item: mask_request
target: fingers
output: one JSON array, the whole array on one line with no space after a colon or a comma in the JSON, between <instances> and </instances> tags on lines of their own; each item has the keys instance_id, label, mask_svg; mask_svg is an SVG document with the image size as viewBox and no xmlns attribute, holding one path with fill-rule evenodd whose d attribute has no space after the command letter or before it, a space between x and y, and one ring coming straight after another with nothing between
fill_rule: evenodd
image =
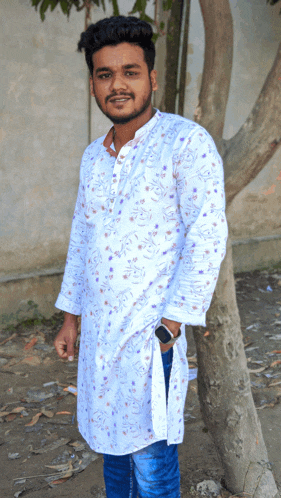
<instances>
[{"instance_id":1,"label":"fingers","mask_svg":"<svg viewBox=\"0 0 281 498\"><path fill-rule=\"evenodd\" d=\"M59 336L54 340L54 345L58 354L60 358L64 359L68 359L69 361L73 361L74 359L75 353L77 353L77 348L74 348L75 340L74 338L70 337L71 338L67 337Z\"/></svg>"},{"instance_id":2,"label":"fingers","mask_svg":"<svg viewBox=\"0 0 281 498\"><path fill-rule=\"evenodd\" d=\"M57 352L60 358L65 359L69 358L68 357L67 352L67 346L65 340L62 340L57 338L54 342L54 345Z\"/></svg>"},{"instance_id":3,"label":"fingers","mask_svg":"<svg viewBox=\"0 0 281 498\"><path fill-rule=\"evenodd\" d=\"M73 342L69 340L67 342L67 356L69 361L73 361L74 359L74 342Z\"/></svg>"}]
</instances>

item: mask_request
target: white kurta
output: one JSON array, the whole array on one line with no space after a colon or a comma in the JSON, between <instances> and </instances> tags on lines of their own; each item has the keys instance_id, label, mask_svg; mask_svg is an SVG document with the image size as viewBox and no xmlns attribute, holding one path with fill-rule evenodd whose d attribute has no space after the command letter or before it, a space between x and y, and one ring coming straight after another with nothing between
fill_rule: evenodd
<instances>
[{"instance_id":1,"label":"white kurta","mask_svg":"<svg viewBox=\"0 0 281 498\"><path fill-rule=\"evenodd\" d=\"M113 127L106 137L101 137L87 147L81 162L79 191L73 219L70 241L62 288L56 303L57 308L82 316L82 321L78 373L78 416L79 430L90 446L96 452L120 455L131 453L159 440L167 439L169 444L182 443L184 434L184 422L183 413L188 381L187 345L184 333L173 346L174 354L169 386L168 407L166 407L165 383L159 342L154 333L157 322L162 317L193 325L205 325L205 315L211 301L221 262L225 254L227 234L222 162L210 135L196 123L176 115L164 113L158 111L117 154L110 148Z\"/></svg>"}]
</instances>

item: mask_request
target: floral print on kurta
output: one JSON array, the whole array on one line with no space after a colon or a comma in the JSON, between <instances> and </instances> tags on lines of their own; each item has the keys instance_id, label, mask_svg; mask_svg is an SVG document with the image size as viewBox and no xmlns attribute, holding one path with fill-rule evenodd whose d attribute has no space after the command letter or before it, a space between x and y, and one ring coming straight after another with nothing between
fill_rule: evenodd
<instances>
[{"instance_id":1,"label":"floral print on kurta","mask_svg":"<svg viewBox=\"0 0 281 498\"><path fill-rule=\"evenodd\" d=\"M129 454L157 441L167 439L169 444L182 443L184 434L184 422L183 413L188 381L187 345L184 333L175 343L167 407L164 377L159 341L154 333L156 324L163 317L190 325L205 325L205 315L211 301L221 262L225 254L227 234L222 162L211 136L199 125L182 117L158 111L117 154L112 143L113 129L87 147L81 161L79 190L74 214L63 282L55 307L82 317L78 373L78 416L79 430L94 451L117 455Z\"/></svg>"}]
</instances>

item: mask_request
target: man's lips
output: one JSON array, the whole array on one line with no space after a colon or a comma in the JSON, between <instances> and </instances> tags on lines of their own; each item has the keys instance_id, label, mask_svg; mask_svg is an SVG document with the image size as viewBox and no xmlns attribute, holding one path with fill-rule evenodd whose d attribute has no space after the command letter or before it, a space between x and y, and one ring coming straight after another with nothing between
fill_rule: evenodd
<instances>
[{"instance_id":1,"label":"man's lips","mask_svg":"<svg viewBox=\"0 0 281 498\"><path fill-rule=\"evenodd\" d=\"M130 99L131 97L126 96L125 98L125 96L123 97L119 96L121 97L115 97L109 100L110 102L115 103L119 103L124 102Z\"/></svg>"}]
</instances>

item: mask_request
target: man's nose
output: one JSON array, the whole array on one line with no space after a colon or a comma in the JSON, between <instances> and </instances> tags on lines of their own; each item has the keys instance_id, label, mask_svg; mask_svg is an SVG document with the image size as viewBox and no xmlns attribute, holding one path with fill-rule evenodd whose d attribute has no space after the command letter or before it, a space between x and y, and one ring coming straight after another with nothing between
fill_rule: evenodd
<instances>
[{"instance_id":1,"label":"man's nose","mask_svg":"<svg viewBox=\"0 0 281 498\"><path fill-rule=\"evenodd\" d=\"M125 80L125 77L119 74L115 74L117 75L113 75L111 79L111 84L110 86L111 90L115 90L116 91L127 88L127 84Z\"/></svg>"}]
</instances>

